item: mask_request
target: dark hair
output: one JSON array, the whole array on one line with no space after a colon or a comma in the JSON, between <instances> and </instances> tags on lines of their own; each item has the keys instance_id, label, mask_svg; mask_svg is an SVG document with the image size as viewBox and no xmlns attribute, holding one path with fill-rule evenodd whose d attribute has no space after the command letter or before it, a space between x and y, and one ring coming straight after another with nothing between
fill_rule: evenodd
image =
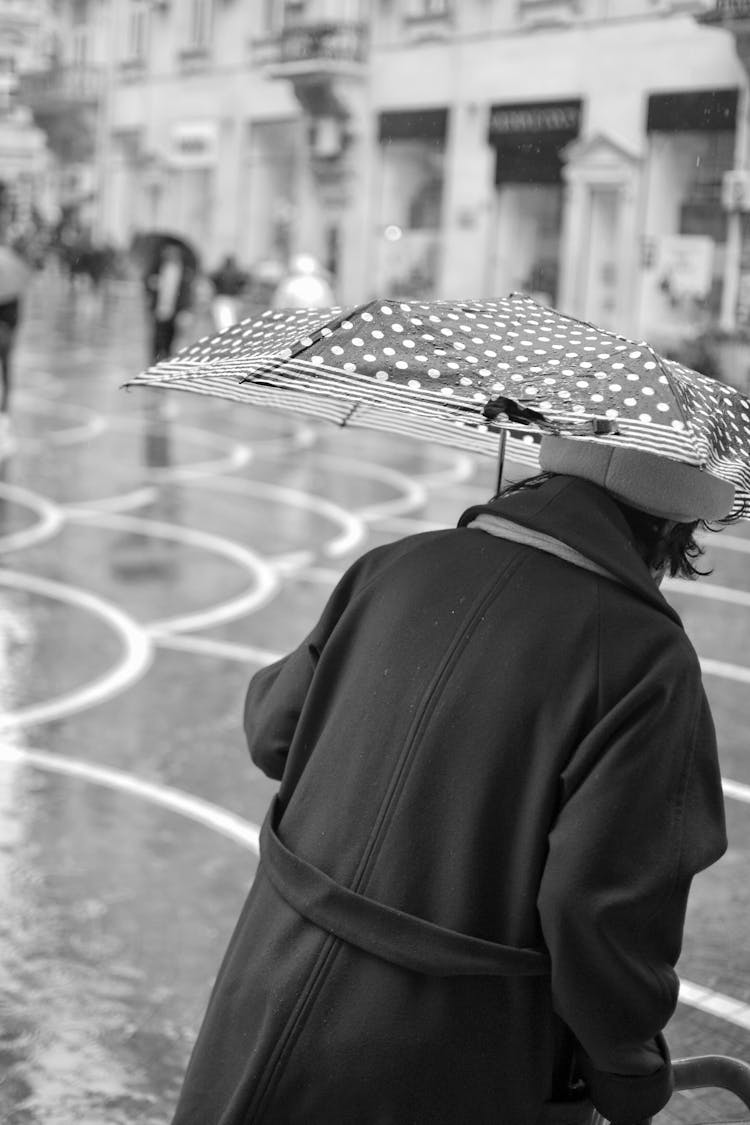
<instances>
[{"instance_id":1,"label":"dark hair","mask_svg":"<svg viewBox=\"0 0 750 1125\"><path fill-rule=\"evenodd\" d=\"M694 535L698 526L714 531L706 521L701 520L685 523L676 523L646 513L612 497L629 525L637 552L651 571L666 570L672 577L679 576L692 579L712 572L699 570L694 564L704 553L704 549L696 542ZM559 474L543 472L535 476L509 485L499 491L494 499L537 487Z\"/></svg>"}]
</instances>

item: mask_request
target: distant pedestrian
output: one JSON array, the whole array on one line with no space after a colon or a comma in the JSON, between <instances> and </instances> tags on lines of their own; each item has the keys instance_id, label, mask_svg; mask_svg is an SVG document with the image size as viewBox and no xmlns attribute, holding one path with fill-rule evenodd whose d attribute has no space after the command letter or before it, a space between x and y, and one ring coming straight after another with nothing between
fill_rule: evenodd
<instances>
[{"instance_id":1,"label":"distant pedestrian","mask_svg":"<svg viewBox=\"0 0 750 1125\"><path fill-rule=\"evenodd\" d=\"M545 435L540 446L543 473L465 511L456 528L419 533L369 551L341 578L316 626L293 652L255 674L248 688L243 725L255 765L281 785L260 833L260 866L225 957L194 1049L173 1125L585 1125L595 1108L616 1125L645 1123L669 1101L673 1073L662 1032L677 1006L679 957L690 881L727 848L715 733L697 657L678 616L658 590L664 573L695 577L697 521L726 518L735 488L710 474L653 454Z\"/></svg>"},{"instance_id":2,"label":"distant pedestrian","mask_svg":"<svg viewBox=\"0 0 750 1125\"><path fill-rule=\"evenodd\" d=\"M0 244L0 452L7 448L10 441L10 401L13 351L21 312L22 299L30 276L30 270L20 256L7 246Z\"/></svg>"},{"instance_id":3,"label":"distant pedestrian","mask_svg":"<svg viewBox=\"0 0 750 1125\"><path fill-rule=\"evenodd\" d=\"M328 274L313 255L303 253L296 255L291 259L288 272L283 276L272 297L272 306L277 309L288 308L321 308L334 306L336 302Z\"/></svg>"},{"instance_id":4,"label":"distant pedestrian","mask_svg":"<svg viewBox=\"0 0 750 1125\"><path fill-rule=\"evenodd\" d=\"M225 257L217 270L209 278L213 287L212 314L217 331L223 331L235 324L239 318L239 303L238 299L243 292L248 282L248 275L239 268L235 256L230 254Z\"/></svg>"},{"instance_id":5,"label":"distant pedestrian","mask_svg":"<svg viewBox=\"0 0 750 1125\"><path fill-rule=\"evenodd\" d=\"M165 242L160 249L155 267L146 279L146 290L152 324L151 347L151 360L154 364L172 355L179 315L191 309L193 277L185 262L180 247Z\"/></svg>"}]
</instances>

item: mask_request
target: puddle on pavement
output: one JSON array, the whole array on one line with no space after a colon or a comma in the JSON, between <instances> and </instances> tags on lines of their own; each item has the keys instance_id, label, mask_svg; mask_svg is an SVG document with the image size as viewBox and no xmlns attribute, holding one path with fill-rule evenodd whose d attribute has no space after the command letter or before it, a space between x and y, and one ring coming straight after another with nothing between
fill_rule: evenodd
<instances>
[{"instance_id":1,"label":"puddle on pavement","mask_svg":"<svg viewBox=\"0 0 750 1125\"><path fill-rule=\"evenodd\" d=\"M75 779L46 774L12 759L12 746L0 760L0 943L4 953L0 973L0 1120L7 1125L164 1125L175 1102L187 1058L211 982L254 869L253 855L198 825L129 797Z\"/></svg>"}]
</instances>

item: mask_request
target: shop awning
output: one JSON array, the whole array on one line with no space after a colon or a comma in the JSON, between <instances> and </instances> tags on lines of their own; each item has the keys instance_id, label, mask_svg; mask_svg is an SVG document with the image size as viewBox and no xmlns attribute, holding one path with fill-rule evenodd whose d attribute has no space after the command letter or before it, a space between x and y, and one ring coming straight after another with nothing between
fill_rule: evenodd
<instances>
[{"instance_id":1,"label":"shop awning","mask_svg":"<svg viewBox=\"0 0 750 1125\"><path fill-rule=\"evenodd\" d=\"M444 141L447 133L448 110L444 108L423 108L381 112L378 121L378 138L381 143L399 140L423 140Z\"/></svg>"},{"instance_id":2,"label":"shop awning","mask_svg":"<svg viewBox=\"0 0 750 1125\"><path fill-rule=\"evenodd\" d=\"M737 112L738 92L737 88L726 88L652 94L648 98L647 132L734 131Z\"/></svg>"}]
</instances>

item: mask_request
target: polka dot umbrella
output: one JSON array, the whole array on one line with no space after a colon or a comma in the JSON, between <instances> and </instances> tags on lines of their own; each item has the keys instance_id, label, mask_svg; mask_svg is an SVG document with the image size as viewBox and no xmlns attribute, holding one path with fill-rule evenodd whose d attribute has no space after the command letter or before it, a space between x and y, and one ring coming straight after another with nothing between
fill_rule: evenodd
<instances>
[{"instance_id":1,"label":"polka dot umbrella","mask_svg":"<svg viewBox=\"0 0 750 1125\"><path fill-rule=\"evenodd\" d=\"M201 340L125 383L191 391L321 417L343 425L358 425L446 443L457 448L497 455L500 434L511 432L505 455L535 465L539 434L551 433L637 449L699 467L735 485L735 513L750 518L750 401L732 388L658 356L651 347L566 316L520 293L496 300L422 302L375 300L354 308L270 310L254 321L245 321L216 336Z\"/></svg>"}]
</instances>

